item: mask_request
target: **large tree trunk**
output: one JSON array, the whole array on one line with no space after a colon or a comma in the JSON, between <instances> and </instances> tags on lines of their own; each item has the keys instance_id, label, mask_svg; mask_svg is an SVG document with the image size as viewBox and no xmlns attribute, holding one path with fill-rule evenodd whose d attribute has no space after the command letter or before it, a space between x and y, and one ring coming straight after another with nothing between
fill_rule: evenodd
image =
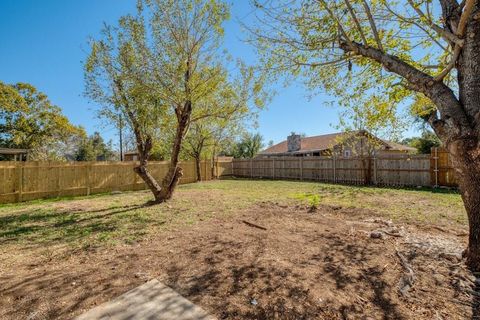
<instances>
[{"instance_id":1,"label":"large tree trunk","mask_svg":"<svg viewBox=\"0 0 480 320\"><path fill-rule=\"evenodd\" d=\"M467 117L471 132L462 136L462 138L446 144L453 158L456 174L469 222L469 241L465 256L467 265L474 271L480 271L480 142L480 28L480 2L477 1L467 24L463 47L456 66L459 89L459 101ZM456 109L457 113L462 112Z\"/></svg>"},{"instance_id":2,"label":"large tree trunk","mask_svg":"<svg viewBox=\"0 0 480 320\"><path fill-rule=\"evenodd\" d=\"M134 132L137 142L137 149L139 157L139 165L134 168L134 172L138 174L142 179L150 190L154 196L156 202L160 202L160 194L161 188L156 180L150 173L147 166L148 162L149 155L153 145L151 136L147 135L146 137L141 133L138 127L134 127Z\"/></svg>"},{"instance_id":3,"label":"large tree trunk","mask_svg":"<svg viewBox=\"0 0 480 320\"><path fill-rule=\"evenodd\" d=\"M475 1L472 13L467 17L466 32L459 35L464 41L456 65L457 73L458 95L454 92L455 86L449 87L443 80L439 80L414 67L396 56L388 54L379 49L348 41L341 41L340 46L343 50L372 59L383 65L387 71L396 73L409 82L409 88L425 95L436 105L437 110L425 117L443 143L452 155L454 168L468 217L470 231L468 248L465 253L467 260L467 265L474 271L480 271L480 123L480 1ZM440 0L445 28L455 33L461 19L463 7L456 0ZM450 43L452 47L456 44Z\"/></svg>"},{"instance_id":4,"label":"large tree trunk","mask_svg":"<svg viewBox=\"0 0 480 320\"><path fill-rule=\"evenodd\" d=\"M469 223L469 238L468 247L465 252L466 262L470 269L474 271L480 271L480 148L477 141L473 140L462 140L453 142L448 145L448 149L451 154L457 180L467 214Z\"/></svg>"},{"instance_id":5,"label":"large tree trunk","mask_svg":"<svg viewBox=\"0 0 480 320\"><path fill-rule=\"evenodd\" d=\"M181 145L183 137L185 131L185 127L179 124L175 138L173 146L172 153L169 166L167 173L163 179L161 185L161 190L159 196L158 202L163 202L171 198L174 190L178 184L180 179L183 175L183 170L178 166L179 160L179 154L181 149Z\"/></svg>"},{"instance_id":6,"label":"large tree trunk","mask_svg":"<svg viewBox=\"0 0 480 320\"><path fill-rule=\"evenodd\" d=\"M190 101L187 101L182 111L177 114L178 123L175 137L172 149L172 152L169 167L167 173L162 181L161 188L157 202L163 202L171 198L175 189L178 184L180 179L183 175L183 170L178 166L179 160L179 155L181 150L182 142L188 128L188 122L189 122L192 109L192 105Z\"/></svg>"},{"instance_id":7,"label":"large tree trunk","mask_svg":"<svg viewBox=\"0 0 480 320\"><path fill-rule=\"evenodd\" d=\"M153 194L155 199L155 202L161 202L160 194L161 188L157 181L156 180L150 173L147 167L147 161L142 161L141 159L139 166L135 167L134 170L142 179Z\"/></svg>"}]
</instances>

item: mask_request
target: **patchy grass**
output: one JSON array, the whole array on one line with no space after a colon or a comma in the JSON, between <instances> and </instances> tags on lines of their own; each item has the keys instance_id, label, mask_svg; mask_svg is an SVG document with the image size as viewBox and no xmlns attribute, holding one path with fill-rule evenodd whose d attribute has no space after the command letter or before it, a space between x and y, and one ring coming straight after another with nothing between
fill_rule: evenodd
<instances>
[{"instance_id":1,"label":"patchy grass","mask_svg":"<svg viewBox=\"0 0 480 320\"><path fill-rule=\"evenodd\" d=\"M429 190L409 190L336 185L308 182L253 180L255 181L233 179L185 185L180 186L173 200L165 204L154 206L145 206L151 195L146 191L125 193L113 195L107 194L71 199L39 200L25 203L0 206L0 244L21 243L33 246L67 245L71 248L86 247L113 244L120 242L132 243L150 234L158 232L165 228L175 228L187 225L192 225L202 220L229 214L235 210L246 208L258 202L269 201L284 204L302 203L309 206L328 205L368 209L393 220L422 223L449 224L465 225L467 221L460 196L455 193L442 193Z\"/></svg>"},{"instance_id":2,"label":"patchy grass","mask_svg":"<svg viewBox=\"0 0 480 320\"><path fill-rule=\"evenodd\" d=\"M152 195L147 191L100 195L70 199L39 200L25 203L0 206L0 319L70 319L99 304L108 301L150 279L157 278L220 319L381 319L457 319L472 318L473 305L463 280L473 283L471 276L459 263L466 239L466 216L460 196L453 192L433 192L429 190L413 190L347 186L307 182L229 179L180 186L173 199L167 203L153 206L144 206ZM398 259L398 251L407 257L415 272L416 279L410 298L402 297L398 290L405 271ZM372 238L371 234L380 230L386 231L383 238ZM262 228L252 228L252 223Z\"/></svg>"}]
</instances>

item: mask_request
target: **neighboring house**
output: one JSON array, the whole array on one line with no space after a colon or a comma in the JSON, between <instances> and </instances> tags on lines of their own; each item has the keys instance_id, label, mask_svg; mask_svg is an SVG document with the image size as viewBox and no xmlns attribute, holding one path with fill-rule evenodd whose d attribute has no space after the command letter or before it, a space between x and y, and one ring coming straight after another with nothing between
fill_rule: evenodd
<instances>
[{"instance_id":1,"label":"neighboring house","mask_svg":"<svg viewBox=\"0 0 480 320\"><path fill-rule=\"evenodd\" d=\"M308 137L302 137L296 134L289 135L287 139L260 152L257 157L269 158L270 157L295 156L301 157L316 156L328 156L335 155L341 157L366 156L375 154L380 155L408 154L417 152L414 148L378 138L365 131L361 130L362 131L344 132Z\"/></svg>"},{"instance_id":2,"label":"neighboring house","mask_svg":"<svg viewBox=\"0 0 480 320\"><path fill-rule=\"evenodd\" d=\"M136 151L128 151L123 154L123 161L138 161L139 159L138 152Z\"/></svg>"}]
</instances>

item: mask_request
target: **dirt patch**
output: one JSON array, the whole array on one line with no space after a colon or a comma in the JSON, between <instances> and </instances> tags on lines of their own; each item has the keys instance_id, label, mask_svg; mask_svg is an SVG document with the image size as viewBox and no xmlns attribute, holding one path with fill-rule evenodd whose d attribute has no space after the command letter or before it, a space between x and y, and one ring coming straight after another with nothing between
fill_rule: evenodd
<instances>
[{"instance_id":1,"label":"dirt patch","mask_svg":"<svg viewBox=\"0 0 480 320\"><path fill-rule=\"evenodd\" d=\"M119 245L112 248L81 250L73 254L52 259L29 254L29 261L22 260L22 255L5 270L0 273L0 319L68 319L115 297L152 278L156 278L170 286L220 319L458 319L473 318L472 298L475 278L463 268L460 258L466 238L448 230L420 228L411 224L394 223L377 218L372 211L323 205L311 213L308 207L283 205L270 202L263 202L222 218L211 218L193 225L165 231L132 245ZM409 289L402 292L406 271L398 254L403 257L414 273L414 280ZM382 233L379 238L372 237L372 231Z\"/></svg>"}]
</instances>

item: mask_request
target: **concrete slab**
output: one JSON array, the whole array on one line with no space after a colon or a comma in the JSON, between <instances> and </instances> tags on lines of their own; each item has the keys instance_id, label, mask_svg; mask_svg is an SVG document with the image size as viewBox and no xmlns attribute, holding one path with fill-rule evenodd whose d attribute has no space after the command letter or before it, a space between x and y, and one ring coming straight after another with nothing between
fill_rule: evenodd
<instances>
[{"instance_id":1,"label":"concrete slab","mask_svg":"<svg viewBox=\"0 0 480 320\"><path fill-rule=\"evenodd\" d=\"M76 318L76 320L138 320L142 319L153 320L215 320L215 318L208 315L205 311L188 300L169 287L154 279L138 287L133 289L113 300L97 307Z\"/></svg>"}]
</instances>

